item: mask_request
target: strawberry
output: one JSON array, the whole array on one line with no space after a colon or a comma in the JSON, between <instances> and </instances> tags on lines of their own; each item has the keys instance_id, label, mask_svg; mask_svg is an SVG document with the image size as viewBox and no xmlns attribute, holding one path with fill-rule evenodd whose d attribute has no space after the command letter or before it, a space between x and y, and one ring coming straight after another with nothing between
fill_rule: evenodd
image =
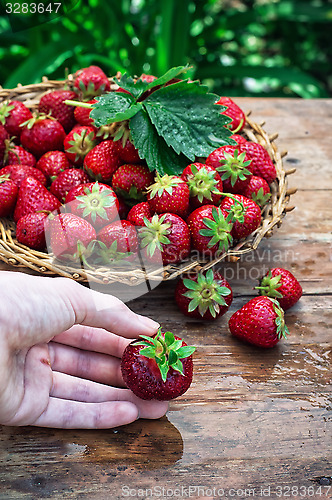
<instances>
[{"instance_id":1,"label":"strawberry","mask_svg":"<svg viewBox=\"0 0 332 500\"><path fill-rule=\"evenodd\" d=\"M5 165L18 164L22 164L28 166L34 167L37 161L34 155L21 146L17 145L13 145L12 143L9 143L5 153Z\"/></svg>"},{"instance_id":2,"label":"strawberry","mask_svg":"<svg viewBox=\"0 0 332 500\"><path fill-rule=\"evenodd\" d=\"M206 160L206 164L211 166L216 169L219 173L223 182L223 191L231 193L236 193L245 188L249 181L250 176L252 175L251 160L249 156L244 153L246 152L240 153L239 150L240 146L227 145L218 148L209 155Z\"/></svg>"},{"instance_id":3,"label":"strawberry","mask_svg":"<svg viewBox=\"0 0 332 500\"><path fill-rule=\"evenodd\" d=\"M3 165L5 160L6 146L6 145L9 140L9 135L7 131L3 125L1 123L0 126L0 169Z\"/></svg>"},{"instance_id":4,"label":"strawberry","mask_svg":"<svg viewBox=\"0 0 332 500\"><path fill-rule=\"evenodd\" d=\"M91 182L91 179L88 174L81 169L77 168L69 168L59 173L59 175L55 178L51 184L50 188L50 192L58 198L62 203L64 202L68 192L74 187Z\"/></svg>"},{"instance_id":5,"label":"strawberry","mask_svg":"<svg viewBox=\"0 0 332 500\"><path fill-rule=\"evenodd\" d=\"M222 194L223 186L222 181L217 171L211 166L197 162L189 165L184 169L181 178L188 184L190 196L190 208L193 209L206 204L212 204L216 205L218 204Z\"/></svg>"},{"instance_id":6,"label":"strawberry","mask_svg":"<svg viewBox=\"0 0 332 500\"><path fill-rule=\"evenodd\" d=\"M83 168L90 176L90 177L103 183L111 181L112 177L114 173L120 165L120 160L117 152L117 148L113 140L105 140L95 146L86 156L84 160Z\"/></svg>"},{"instance_id":7,"label":"strawberry","mask_svg":"<svg viewBox=\"0 0 332 500\"><path fill-rule=\"evenodd\" d=\"M12 164L6 166L1 169L1 175L8 175L11 180L14 181L19 188L22 182L22 181L28 177L32 177L38 180L42 184L46 187L46 178L43 173L37 168L25 165L17 164Z\"/></svg>"},{"instance_id":8,"label":"strawberry","mask_svg":"<svg viewBox=\"0 0 332 500\"><path fill-rule=\"evenodd\" d=\"M74 88L82 97L85 101L110 90L110 84L108 79L106 75L99 66L90 65L89 67L78 70L75 74L74 84Z\"/></svg>"},{"instance_id":9,"label":"strawberry","mask_svg":"<svg viewBox=\"0 0 332 500\"><path fill-rule=\"evenodd\" d=\"M74 165L79 167L83 165L84 159L88 152L92 150L97 143L95 130L93 127L85 126L75 126L66 136L64 140L64 150L68 160Z\"/></svg>"},{"instance_id":10,"label":"strawberry","mask_svg":"<svg viewBox=\"0 0 332 500\"><path fill-rule=\"evenodd\" d=\"M244 189L240 194L255 201L260 207L263 207L271 197L271 193L270 188L266 180L261 177L256 176L252 175L249 180L249 182Z\"/></svg>"},{"instance_id":11,"label":"strawberry","mask_svg":"<svg viewBox=\"0 0 332 500\"><path fill-rule=\"evenodd\" d=\"M113 221L118 215L119 203L113 190L110 186L96 182L91 183L85 183L72 188L66 196L65 201L67 210L87 220L96 228L100 228Z\"/></svg>"},{"instance_id":12,"label":"strawberry","mask_svg":"<svg viewBox=\"0 0 332 500\"><path fill-rule=\"evenodd\" d=\"M260 347L269 348L277 344L281 338L286 336L289 332L284 320L284 312L277 301L269 297L255 297L250 300L231 316L229 320L229 328L232 335L242 340Z\"/></svg>"},{"instance_id":13,"label":"strawberry","mask_svg":"<svg viewBox=\"0 0 332 500\"><path fill-rule=\"evenodd\" d=\"M75 100L77 96L75 92L68 90L60 89L45 93L40 99L38 106L39 112L44 114L49 115L56 119L63 127L66 132L69 132L73 127L75 123L74 112L74 108L64 103L65 100Z\"/></svg>"},{"instance_id":14,"label":"strawberry","mask_svg":"<svg viewBox=\"0 0 332 500\"><path fill-rule=\"evenodd\" d=\"M147 189L153 182L154 176L147 166L143 164L123 164L114 173L112 179L112 186L116 193L122 196L127 201L129 205L142 201L146 199L145 193Z\"/></svg>"},{"instance_id":15,"label":"strawberry","mask_svg":"<svg viewBox=\"0 0 332 500\"><path fill-rule=\"evenodd\" d=\"M145 82L148 83L152 83L155 79L156 81L157 77L153 75L149 74L142 73L139 78L140 80Z\"/></svg>"},{"instance_id":16,"label":"strawberry","mask_svg":"<svg viewBox=\"0 0 332 500\"><path fill-rule=\"evenodd\" d=\"M53 211L59 209L61 205L60 201L41 184L38 180L32 177L28 177L22 181L19 189L17 201L14 213L14 221L17 222L22 217L29 213L33 213L39 211Z\"/></svg>"},{"instance_id":17,"label":"strawberry","mask_svg":"<svg viewBox=\"0 0 332 500\"><path fill-rule=\"evenodd\" d=\"M155 182L148 187L147 192L147 200L152 211L156 213L161 213L170 212L178 215L181 217L186 217L189 210L189 188L186 182L178 176L165 174L161 177L157 172L155 179Z\"/></svg>"},{"instance_id":18,"label":"strawberry","mask_svg":"<svg viewBox=\"0 0 332 500\"><path fill-rule=\"evenodd\" d=\"M94 121L91 117L90 119L91 108L88 108L80 106L76 106L74 109L74 116L76 120L76 122L82 126L85 126L94 127ZM87 102L87 104L93 104L97 102L97 100L96 99L92 99Z\"/></svg>"},{"instance_id":19,"label":"strawberry","mask_svg":"<svg viewBox=\"0 0 332 500\"><path fill-rule=\"evenodd\" d=\"M126 257L126 260L134 260L137 255L138 249L138 238L135 226L126 220L119 220L103 227L97 234L97 239L100 247L96 250L102 264L106 265L116 261L122 260Z\"/></svg>"},{"instance_id":20,"label":"strawberry","mask_svg":"<svg viewBox=\"0 0 332 500\"><path fill-rule=\"evenodd\" d=\"M46 178L49 183L61 172L72 167L66 155L63 151L48 151L37 161L36 168L40 170L44 174Z\"/></svg>"},{"instance_id":21,"label":"strawberry","mask_svg":"<svg viewBox=\"0 0 332 500\"><path fill-rule=\"evenodd\" d=\"M261 222L261 208L252 200L243 196L243 195L236 194L232 196L227 196L221 201L220 208L230 215L233 226L231 232L234 239L241 239L247 237L257 229Z\"/></svg>"},{"instance_id":22,"label":"strawberry","mask_svg":"<svg viewBox=\"0 0 332 500\"><path fill-rule=\"evenodd\" d=\"M33 213L30 213L20 218L17 223L16 230L16 238L18 242L27 246L35 250L41 251L45 249L46 245L45 235L45 231L44 227L48 212L37 212Z\"/></svg>"},{"instance_id":23,"label":"strawberry","mask_svg":"<svg viewBox=\"0 0 332 500\"><path fill-rule=\"evenodd\" d=\"M14 141L19 141L22 130L21 124L31 119L32 115L31 111L27 108L25 104L20 101L13 100L3 103L0 109L0 122L5 128L10 136L16 140Z\"/></svg>"},{"instance_id":24,"label":"strawberry","mask_svg":"<svg viewBox=\"0 0 332 500\"><path fill-rule=\"evenodd\" d=\"M174 264L186 259L189 255L191 247L190 242L190 234L189 229L185 221L179 216L173 213L166 213L162 214L156 214L150 219L144 219L144 225L138 229L138 234L141 239L141 247L145 252L148 261L155 262L159 262L161 258L164 265L171 263Z\"/></svg>"},{"instance_id":25,"label":"strawberry","mask_svg":"<svg viewBox=\"0 0 332 500\"><path fill-rule=\"evenodd\" d=\"M21 137L20 137L22 146L38 158L48 151L53 150L63 150L63 142L66 134L61 124L55 119L44 117L40 117L38 118L34 118L28 122L21 132Z\"/></svg>"},{"instance_id":26,"label":"strawberry","mask_svg":"<svg viewBox=\"0 0 332 500\"><path fill-rule=\"evenodd\" d=\"M158 400L171 400L185 393L191 385L193 373L193 366L192 355L195 350L195 348L186 344L182 339L169 332L162 333L160 328L158 333L152 337L142 336L128 345L124 351L121 361L121 370L124 382L139 398L147 400L155 399Z\"/></svg>"},{"instance_id":27,"label":"strawberry","mask_svg":"<svg viewBox=\"0 0 332 500\"><path fill-rule=\"evenodd\" d=\"M88 221L72 213L61 213L55 216L50 215L45 226L49 251L53 253L55 257L61 260L80 261L86 264L86 258L92 253L94 240L96 239L96 231Z\"/></svg>"},{"instance_id":28,"label":"strawberry","mask_svg":"<svg viewBox=\"0 0 332 500\"><path fill-rule=\"evenodd\" d=\"M219 272L209 269L208 271L185 275L180 278L175 288L175 300L181 312L187 316L207 320L214 320L226 313L233 299L233 295L232 290L229 284Z\"/></svg>"},{"instance_id":29,"label":"strawberry","mask_svg":"<svg viewBox=\"0 0 332 500\"><path fill-rule=\"evenodd\" d=\"M245 125L246 121L245 113L243 111L232 99L228 97L222 96L217 102L218 105L226 106L227 109L220 113L224 115L230 117L232 121L227 125L230 130L238 132L242 130Z\"/></svg>"},{"instance_id":30,"label":"strawberry","mask_svg":"<svg viewBox=\"0 0 332 500\"><path fill-rule=\"evenodd\" d=\"M267 182L269 184L275 180L277 175L276 173L276 169L268 153L262 145L258 143L248 141L245 143L241 144L238 146L240 153L245 153L250 158L251 162L251 168L253 175L258 176L264 178Z\"/></svg>"},{"instance_id":31,"label":"strawberry","mask_svg":"<svg viewBox=\"0 0 332 500\"><path fill-rule=\"evenodd\" d=\"M129 212L127 216L127 220L131 222L133 225L138 226L143 226L145 225L144 218L150 219L153 215L153 213L148 203L149 202L144 201L142 202L137 204L132 207Z\"/></svg>"},{"instance_id":32,"label":"strawberry","mask_svg":"<svg viewBox=\"0 0 332 500\"><path fill-rule=\"evenodd\" d=\"M302 295L303 291L299 282L291 272L282 268L272 268L260 281L259 286L255 287L259 291L260 295L271 297L276 299L284 310L288 309L298 302Z\"/></svg>"},{"instance_id":33,"label":"strawberry","mask_svg":"<svg viewBox=\"0 0 332 500\"><path fill-rule=\"evenodd\" d=\"M9 217L13 212L16 204L18 193L18 188L15 182L10 179L8 175L3 175L1 170L0 181L0 217Z\"/></svg>"},{"instance_id":34,"label":"strawberry","mask_svg":"<svg viewBox=\"0 0 332 500\"><path fill-rule=\"evenodd\" d=\"M203 255L212 258L217 257L227 250L232 242L232 234L231 236L232 225L229 214L224 210L213 205L204 205L194 210L187 219L187 223L190 231L193 248Z\"/></svg>"},{"instance_id":35,"label":"strawberry","mask_svg":"<svg viewBox=\"0 0 332 500\"><path fill-rule=\"evenodd\" d=\"M232 134L230 137L230 139L234 140L237 144L242 144L247 142L247 141L244 136L243 136L239 134Z\"/></svg>"},{"instance_id":36,"label":"strawberry","mask_svg":"<svg viewBox=\"0 0 332 500\"><path fill-rule=\"evenodd\" d=\"M124 163L128 163L130 164L135 163L139 163L142 161L139 156L138 150L137 150L132 142L127 137L127 140L125 140L124 145L122 139L116 141L116 142L118 149L118 154L123 164Z\"/></svg>"},{"instance_id":37,"label":"strawberry","mask_svg":"<svg viewBox=\"0 0 332 500\"><path fill-rule=\"evenodd\" d=\"M119 207L118 212L119 210L119 215L120 219L127 219L128 214L130 210L130 208L126 203L124 199L119 195L117 195L118 203L119 203Z\"/></svg>"}]
</instances>

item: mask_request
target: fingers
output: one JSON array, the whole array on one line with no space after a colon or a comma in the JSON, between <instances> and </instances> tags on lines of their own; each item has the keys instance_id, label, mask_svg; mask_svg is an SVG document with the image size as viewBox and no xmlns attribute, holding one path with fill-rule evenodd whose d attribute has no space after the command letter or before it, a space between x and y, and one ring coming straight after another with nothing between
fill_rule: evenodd
<instances>
[{"instance_id":1,"label":"fingers","mask_svg":"<svg viewBox=\"0 0 332 500\"><path fill-rule=\"evenodd\" d=\"M109 332L103 329L95 328L82 325L75 325L66 331L54 336L53 341L57 343L64 344L81 349L108 354L121 359L125 347L131 342L131 339L127 339Z\"/></svg>"},{"instance_id":2,"label":"fingers","mask_svg":"<svg viewBox=\"0 0 332 500\"><path fill-rule=\"evenodd\" d=\"M138 409L139 417L152 419L159 418L167 412L168 406L168 402L154 401L144 401L137 397L128 389L122 389L109 386L71 376L61 373L54 372L53 381L53 385L50 396L55 398L78 401L88 403L99 403L113 401L128 401L134 404Z\"/></svg>"},{"instance_id":3,"label":"fingers","mask_svg":"<svg viewBox=\"0 0 332 500\"><path fill-rule=\"evenodd\" d=\"M109 384L119 386L123 386L123 381L120 368L120 359L115 357L100 353L91 352L71 347L53 342L49 342L49 353L52 370L64 373L85 379L87 379L105 384Z\"/></svg>"}]
</instances>

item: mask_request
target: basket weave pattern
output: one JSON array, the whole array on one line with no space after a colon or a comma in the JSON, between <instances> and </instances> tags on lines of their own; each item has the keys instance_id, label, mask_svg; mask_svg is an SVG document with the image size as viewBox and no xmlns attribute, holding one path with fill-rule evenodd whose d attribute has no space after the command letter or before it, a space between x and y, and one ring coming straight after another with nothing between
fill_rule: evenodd
<instances>
[{"instance_id":1,"label":"basket weave pattern","mask_svg":"<svg viewBox=\"0 0 332 500\"><path fill-rule=\"evenodd\" d=\"M277 179L270 185L272 195L269 201L262 211L262 221L260 227L248 237L242 240L217 258L212 260L197 259L189 259L177 265L168 265L152 271L141 269L133 269L96 267L91 269L65 265L55 261L53 255L43 252L33 250L17 242L15 235L16 224L11 220L0 218L0 259L11 266L29 268L43 275L55 275L68 277L80 282L96 282L102 284L118 282L130 285L137 285L147 280L168 280L194 269L206 270L224 259L236 261L240 255L256 249L263 238L271 236L273 228L281 225L284 215L295 207L289 207L290 196L296 191L287 189L287 176L296 170L284 171L282 159L287 153L280 153L274 142L279 134L268 135L261 126L265 124L258 124L251 120L248 113L245 127L243 131L248 140L260 143L268 152L277 170ZM67 81L51 81L44 77L42 83L23 86L19 85L14 89L0 89L0 103L5 100L19 100L32 110L36 109L42 95L46 92L62 88L66 85L70 85L72 78L70 75Z\"/></svg>"}]
</instances>

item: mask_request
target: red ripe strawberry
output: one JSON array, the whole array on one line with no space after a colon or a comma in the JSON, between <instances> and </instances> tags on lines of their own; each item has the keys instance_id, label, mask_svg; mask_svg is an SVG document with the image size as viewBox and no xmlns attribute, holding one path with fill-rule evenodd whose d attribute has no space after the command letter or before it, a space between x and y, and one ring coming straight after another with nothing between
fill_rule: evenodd
<instances>
[{"instance_id":1,"label":"red ripe strawberry","mask_svg":"<svg viewBox=\"0 0 332 500\"><path fill-rule=\"evenodd\" d=\"M276 299L284 310L288 309L298 302L302 295L303 291L299 282L291 272L282 268L272 268L261 280L259 286L255 288L259 291L260 295L271 297Z\"/></svg>"},{"instance_id":2,"label":"red ripe strawberry","mask_svg":"<svg viewBox=\"0 0 332 500\"><path fill-rule=\"evenodd\" d=\"M130 261L135 259L137 255L139 243L135 226L126 220L118 220L102 228L97 234L97 238L99 246L96 251L99 257L98 262L105 265L125 259Z\"/></svg>"},{"instance_id":3,"label":"red ripe strawberry","mask_svg":"<svg viewBox=\"0 0 332 500\"><path fill-rule=\"evenodd\" d=\"M5 160L6 165L16 164L20 164L32 167L35 167L37 161L34 155L21 146L17 145L9 144L5 154Z\"/></svg>"},{"instance_id":4,"label":"red ripe strawberry","mask_svg":"<svg viewBox=\"0 0 332 500\"><path fill-rule=\"evenodd\" d=\"M191 249L189 228L184 220L174 213L166 213L162 214L155 214L150 220L144 219L144 225L138 229L138 234L141 239L141 247L144 251L148 261L153 262L158 262L162 261L164 265L171 263L174 264L186 259L189 255Z\"/></svg>"},{"instance_id":5,"label":"red ripe strawberry","mask_svg":"<svg viewBox=\"0 0 332 500\"><path fill-rule=\"evenodd\" d=\"M133 225L138 226L143 226L145 225L144 218L150 219L153 215L153 213L148 203L149 202L144 201L140 203L139 203L131 208L127 216L127 220L131 222Z\"/></svg>"},{"instance_id":6,"label":"red ripe strawberry","mask_svg":"<svg viewBox=\"0 0 332 500\"><path fill-rule=\"evenodd\" d=\"M73 165L78 166L82 166L84 161L85 156L92 150L97 143L95 131L93 127L85 126L75 126L66 136L63 143L65 152L68 159Z\"/></svg>"},{"instance_id":7,"label":"red ripe strawberry","mask_svg":"<svg viewBox=\"0 0 332 500\"><path fill-rule=\"evenodd\" d=\"M65 199L67 210L87 220L96 228L100 228L113 221L118 215L119 203L116 195L110 186L96 182L92 183L86 183L72 188L68 193Z\"/></svg>"},{"instance_id":8,"label":"red ripe strawberry","mask_svg":"<svg viewBox=\"0 0 332 500\"><path fill-rule=\"evenodd\" d=\"M224 115L230 117L232 121L227 125L230 130L238 132L242 130L245 125L246 121L245 113L243 111L231 98L223 96L218 100L217 104L224 106L228 108L220 113Z\"/></svg>"},{"instance_id":9,"label":"red ripe strawberry","mask_svg":"<svg viewBox=\"0 0 332 500\"><path fill-rule=\"evenodd\" d=\"M232 134L230 138L231 139L232 139L238 144L242 144L247 142L247 141L244 136L243 136L239 134Z\"/></svg>"},{"instance_id":10,"label":"red ripe strawberry","mask_svg":"<svg viewBox=\"0 0 332 500\"><path fill-rule=\"evenodd\" d=\"M178 176L165 174L161 177L157 172L155 179L155 183L151 184L148 188L147 200L152 211L156 213L161 213L170 212L178 215L181 217L186 217L189 210L189 188L186 182Z\"/></svg>"},{"instance_id":11,"label":"red ripe strawberry","mask_svg":"<svg viewBox=\"0 0 332 500\"><path fill-rule=\"evenodd\" d=\"M74 116L78 124L82 125L80 126L85 126L94 127L94 121L91 117L90 119L91 108L81 107L83 106L76 106L74 110ZM96 99L92 99L87 102L87 104L93 104L97 102L97 100Z\"/></svg>"},{"instance_id":12,"label":"red ripe strawberry","mask_svg":"<svg viewBox=\"0 0 332 500\"><path fill-rule=\"evenodd\" d=\"M130 205L146 199L145 193L147 189L153 182L154 176L147 166L143 164L124 164L117 169L113 175L112 180L112 186L116 193L123 197Z\"/></svg>"},{"instance_id":13,"label":"red ripe strawberry","mask_svg":"<svg viewBox=\"0 0 332 500\"><path fill-rule=\"evenodd\" d=\"M277 175L276 173L276 169L268 153L262 145L258 143L248 141L245 143L239 145L239 150L241 153L245 152L249 157L251 161L251 168L253 175L255 175L264 178L267 182L269 184L275 180Z\"/></svg>"},{"instance_id":14,"label":"red ripe strawberry","mask_svg":"<svg viewBox=\"0 0 332 500\"><path fill-rule=\"evenodd\" d=\"M217 171L211 166L197 162L189 165L184 169L181 178L188 184L190 195L190 207L193 209L206 204L212 204L217 205L219 202L222 195L223 185L220 177Z\"/></svg>"},{"instance_id":15,"label":"red ripe strawberry","mask_svg":"<svg viewBox=\"0 0 332 500\"><path fill-rule=\"evenodd\" d=\"M65 100L76 100L77 96L75 92L68 90L61 89L48 92L41 97L39 102L38 107L39 112L44 114L49 115L56 119L63 127L66 132L69 132L73 127L75 123L74 113L74 109L72 106L65 104Z\"/></svg>"},{"instance_id":16,"label":"red ripe strawberry","mask_svg":"<svg viewBox=\"0 0 332 500\"><path fill-rule=\"evenodd\" d=\"M128 139L123 144L123 140L119 138L116 142L118 149L118 154L123 164L124 163L128 163L130 164L135 163L139 163L142 161L137 150L132 142Z\"/></svg>"},{"instance_id":17,"label":"red ripe strawberry","mask_svg":"<svg viewBox=\"0 0 332 500\"><path fill-rule=\"evenodd\" d=\"M243 196L243 195L236 194L231 197L225 197L221 203L220 208L230 215L233 226L231 233L234 239L241 239L247 237L257 229L261 222L261 208L252 200Z\"/></svg>"},{"instance_id":18,"label":"red ripe strawberry","mask_svg":"<svg viewBox=\"0 0 332 500\"><path fill-rule=\"evenodd\" d=\"M37 212L33 213L30 213L20 218L17 223L16 230L16 238L18 242L27 246L32 249L40 251L44 250L46 246L45 233L44 225L48 215L48 212Z\"/></svg>"},{"instance_id":19,"label":"red ripe strawberry","mask_svg":"<svg viewBox=\"0 0 332 500\"><path fill-rule=\"evenodd\" d=\"M250 176L252 175L251 160L249 156L244 153L239 152L239 146L226 145L218 148L209 155L206 160L206 164L211 166L218 171L222 179L224 192L234 193L239 192L248 184Z\"/></svg>"},{"instance_id":20,"label":"red ripe strawberry","mask_svg":"<svg viewBox=\"0 0 332 500\"><path fill-rule=\"evenodd\" d=\"M116 146L113 140L105 140L95 146L85 157L83 168L90 176L90 177L103 183L111 181L112 177L114 173L120 165L120 160L118 155Z\"/></svg>"},{"instance_id":21,"label":"red ripe strawberry","mask_svg":"<svg viewBox=\"0 0 332 500\"><path fill-rule=\"evenodd\" d=\"M8 133L11 137L18 141L20 137L22 130L21 124L31 119L32 115L31 111L27 108L25 104L20 101L13 100L3 103L0 109L0 123L4 126Z\"/></svg>"},{"instance_id":22,"label":"red ripe strawberry","mask_svg":"<svg viewBox=\"0 0 332 500\"><path fill-rule=\"evenodd\" d=\"M187 316L207 320L213 320L225 314L232 302L233 298L232 290L229 284L219 272L209 269L208 271L185 275L180 278L175 289L175 300L181 312Z\"/></svg>"},{"instance_id":23,"label":"red ripe strawberry","mask_svg":"<svg viewBox=\"0 0 332 500\"><path fill-rule=\"evenodd\" d=\"M22 146L38 158L48 151L53 150L63 150L63 142L66 134L61 124L55 119L44 117L39 117L28 122L28 123L23 129L20 137Z\"/></svg>"},{"instance_id":24,"label":"red ripe strawberry","mask_svg":"<svg viewBox=\"0 0 332 500\"><path fill-rule=\"evenodd\" d=\"M33 213L39 211L53 211L59 209L61 205L60 201L51 193L37 180L32 177L28 177L22 181L19 189L17 201L14 213L14 221L17 222L22 217L29 213Z\"/></svg>"},{"instance_id":25,"label":"red ripe strawberry","mask_svg":"<svg viewBox=\"0 0 332 500\"><path fill-rule=\"evenodd\" d=\"M193 248L203 255L212 258L220 256L223 252L227 251L232 241L232 234L231 236L232 225L229 214L220 208L213 205L204 205L194 210L187 219L187 223L190 231Z\"/></svg>"},{"instance_id":26,"label":"red ripe strawberry","mask_svg":"<svg viewBox=\"0 0 332 500\"><path fill-rule=\"evenodd\" d=\"M46 178L43 173L37 168L25 165L17 164L12 164L6 166L1 169L1 175L8 175L11 180L19 187L24 179L28 177L32 177L38 180L42 184L46 187Z\"/></svg>"},{"instance_id":27,"label":"red ripe strawberry","mask_svg":"<svg viewBox=\"0 0 332 500\"><path fill-rule=\"evenodd\" d=\"M234 313L229 320L229 324L230 332L236 337L242 340L260 347L269 348L277 344L281 338L286 336L289 332L284 320L284 312L277 301L268 297L255 297L248 302L239 310Z\"/></svg>"},{"instance_id":28,"label":"red ripe strawberry","mask_svg":"<svg viewBox=\"0 0 332 500\"><path fill-rule=\"evenodd\" d=\"M267 182L261 177L256 176L252 175L249 180L248 184L240 194L255 201L260 207L263 207L271 197L271 193L270 188Z\"/></svg>"},{"instance_id":29,"label":"red ripe strawberry","mask_svg":"<svg viewBox=\"0 0 332 500\"><path fill-rule=\"evenodd\" d=\"M69 168L60 173L56 178L51 184L50 188L50 192L58 198L62 202L64 202L67 195L70 190L74 187L91 182L91 179L88 174L81 169L77 168Z\"/></svg>"},{"instance_id":30,"label":"red ripe strawberry","mask_svg":"<svg viewBox=\"0 0 332 500\"><path fill-rule=\"evenodd\" d=\"M6 148L6 144L9 139L9 135L7 131L3 125L1 123L0 126L0 168L3 166L5 158Z\"/></svg>"},{"instance_id":31,"label":"red ripe strawberry","mask_svg":"<svg viewBox=\"0 0 332 500\"><path fill-rule=\"evenodd\" d=\"M96 231L88 221L72 213L62 213L53 217L49 217L45 226L49 251L53 253L56 258L64 260L70 260L75 261L79 260L84 263L87 257L91 254L93 247L93 243L96 237Z\"/></svg>"},{"instance_id":32,"label":"red ripe strawberry","mask_svg":"<svg viewBox=\"0 0 332 500\"><path fill-rule=\"evenodd\" d=\"M9 217L13 212L16 204L18 193L18 188L16 184L10 179L8 175L3 175L1 170L0 183L0 217Z\"/></svg>"},{"instance_id":33,"label":"red ripe strawberry","mask_svg":"<svg viewBox=\"0 0 332 500\"><path fill-rule=\"evenodd\" d=\"M36 168L40 170L45 176L48 182L51 182L55 177L59 175L59 173L67 169L71 168L71 165L66 155L63 151L48 151L37 161Z\"/></svg>"},{"instance_id":34,"label":"red ripe strawberry","mask_svg":"<svg viewBox=\"0 0 332 500\"><path fill-rule=\"evenodd\" d=\"M110 90L110 84L108 79L106 75L99 66L90 65L89 67L78 70L75 74L74 87L78 93L82 96L85 101L102 94Z\"/></svg>"},{"instance_id":35,"label":"red ripe strawberry","mask_svg":"<svg viewBox=\"0 0 332 500\"><path fill-rule=\"evenodd\" d=\"M196 348L187 345L184 341L170 332L162 333L160 329L157 334L152 337L144 336L140 336L140 339L132 342L126 347L121 360L121 370L124 382L139 398L147 400L171 400L185 393L191 385L193 373L193 366L192 355Z\"/></svg>"}]
</instances>

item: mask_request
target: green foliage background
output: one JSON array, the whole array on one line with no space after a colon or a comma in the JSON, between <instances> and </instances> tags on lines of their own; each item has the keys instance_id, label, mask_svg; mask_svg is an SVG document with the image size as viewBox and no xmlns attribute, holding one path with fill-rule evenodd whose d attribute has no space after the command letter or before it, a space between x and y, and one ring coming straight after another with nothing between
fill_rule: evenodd
<instances>
[{"instance_id":1,"label":"green foliage background","mask_svg":"<svg viewBox=\"0 0 332 500\"><path fill-rule=\"evenodd\" d=\"M210 89L220 95L245 96L278 96L312 98L332 96L332 47L331 38L332 16L332 0L133 0L61 0L66 13L58 18L39 14L23 15L5 13L6 0L0 0L2 8L0 15L0 82L3 87L15 87L18 82L24 84L39 82L43 75L56 79L64 79L66 71L70 73L82 67L94 64L101 66L107 74L112 75L119 71L135 75L149 73L159 76L171 67L188 63L192 65L191 75L209 85ZM41 0L45 5L50 0Z\"/></svg>"}]
</instances>

